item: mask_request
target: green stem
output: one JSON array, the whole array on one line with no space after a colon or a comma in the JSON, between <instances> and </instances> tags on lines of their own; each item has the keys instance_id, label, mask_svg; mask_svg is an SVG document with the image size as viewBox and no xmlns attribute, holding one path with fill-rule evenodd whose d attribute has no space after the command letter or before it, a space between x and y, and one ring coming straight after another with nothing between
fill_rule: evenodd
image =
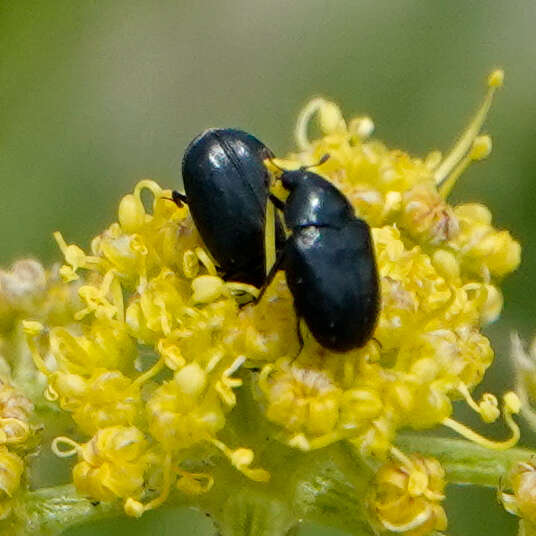
<instances>
[{"instance_id":1,"label":"green stem","mask_svg":"<svg viewBox=\"0 0 536 536\"><path fill-rule=\"evenodd\" d=\"M272 456L285 458L291 470L282 475L274 471L273 481L268 484L251 483L224 465L217 481L227 485L215 485L212 491L198 498L195 505L180 494L173 494L168 503L176 506L188 504L211 514L225 536L258 534L268 536L290 533L295 529L298 519L313 521L324 525L337 527L355 534L371 534L366 522L363 499L366 495L371 475L354 450L335 445L314 453L297 456L295 451L281 447L272 449ZM13 519L8 526L0 523L0 536L57 536L70 527L124 514L120 502L95 504L78 495L71 484L29 492L19 500ZM408 433L399 435L397 446L407 453L416 453L437 458L445 468L449 482L457 484L467 484L496 487L514 463L530 459L536 452L528 449L515 448L504 451L489 450L465 440L426 436Z\"/></svg>"},{"instance_id":2,"label":"green stem","mask_svg":"<svg viewBox=\"0 0 536 536\"><path fill-rule=\"evenodd\" d=\"M406 452L413 452L437 458L445 469L449 482L459 484L468 484L492 487L497 487L513 464L520 461L525 461L536 455L535 451L522 448L512 448L504 451L487 449L469 441L461 439L454 439L413 434L400 434L397 440L397 445Z\"/></svg>"}]
</instances>

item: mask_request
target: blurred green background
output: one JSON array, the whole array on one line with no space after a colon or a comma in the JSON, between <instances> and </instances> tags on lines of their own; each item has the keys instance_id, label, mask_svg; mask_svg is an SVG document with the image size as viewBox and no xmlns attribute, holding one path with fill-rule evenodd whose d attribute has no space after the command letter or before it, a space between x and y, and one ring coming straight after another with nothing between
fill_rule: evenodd
<instances>
[{"instance_id":1,"label":"blurred green background","mask_svg":"<svg viewBox=\"0 0 536 536\"><path fill-rule=\"evenodd\" d=\"M508 362L508 334L516 328L527 338L536 328L536 276L536 226L536 100L536 1L312 0L204 0L200 1L142 0L0 0L0 264L7 265L20 256L33 255L49 263L60 258L50 234L60 228L67 240L87 246L91 237L113 220L118 199L142 177L151 177L172 188L178 183L178 162L189 140L207 126L238 126L256 134L278 154L293 148L292 131L298 110L309 97L320 94L339 102L347 115L367 113L376 121L376 135L390 145L420 156L433 149L447 150L483 97L487 73L498 65L506 70L506 83L498 95L486 128L493 136L495 150L486 162L472 167L455 190L453 200L479 200L491 206L498 226L506 227L523 242L523 262L519 271L505 282L506 305L502 319L488 331L497 351L497 361L485 384L499 392L511 386L511 372ZM496 505L493 491L451 487L448 502L451 535L515 534L515 520ZM121 520L68 532L70 536L97 534L209 534L209 523L201 516L186 512L160 511L147 514L141 521ZM333 531L308 527L303 534L332 535ZM535 437L527 436L524 441L536 445Z\"/></svg>"}]
</instances>

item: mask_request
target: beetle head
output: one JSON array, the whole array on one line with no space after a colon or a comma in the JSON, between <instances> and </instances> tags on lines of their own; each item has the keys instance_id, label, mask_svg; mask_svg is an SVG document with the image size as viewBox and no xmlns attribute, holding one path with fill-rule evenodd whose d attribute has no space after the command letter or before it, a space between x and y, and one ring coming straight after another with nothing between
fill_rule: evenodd
<instances>
[{"instance_id":1,"label":"beetle head","mask_svg":"<svg viewBox=\"0 0 536 536\"><path fill-rule=\"evenodd\" d=\"M303 166L296 170L287 170L282 168L277 167L283 172L280 178L282 182L284 188L288 190L293 190L299 185L308 179L308 177L313 174L308 172L309 169L315 167L319 166L326 162L330 157L329 153L325 153L318 162L307 166Z\"/></svg>"},{"instance_id":2,"label":"beetle head","mask_svg":"<svg viewBox=\"0 0 536 536\"><path fill-rule=\"evenodd\" d=\"M307 172L302 168L296 170L285 170L280 177L280 179L284 188L291 191L295 189L297 186L307 179Z\"/></svg>"}]
</instances>

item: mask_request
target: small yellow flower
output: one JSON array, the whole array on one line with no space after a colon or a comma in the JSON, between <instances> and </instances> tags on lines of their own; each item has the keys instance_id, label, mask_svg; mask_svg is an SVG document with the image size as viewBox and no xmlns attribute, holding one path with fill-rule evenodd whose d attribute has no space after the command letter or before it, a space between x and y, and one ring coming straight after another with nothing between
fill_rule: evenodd
<instances>
[{"instance_id":1,"label":"small yellow flower","mask_svg":"<svg viewBox=\"0 0 536 536\"><path fill-rule=\"evenodd\" d=\"M506 510L527 520L532 523L536 523L536 467L532 461L516 463L508 475L508 487L512 490L511 494L500 491L499 498L502 502Z\"/></svg>"},{"instance_id":2,"label":"small yellow flower","mask_svg":"<svg viewBox=\"0 0 536 536\"><path fill-rule=\"evenodd\" d=\"M459 231L459 224L453 209L439 193L433 180L420 182L402 195L401 225L415 241L426 245L437 246L443 244L457 235Z\"/></svg>"},{"instance_id":3,"label":"small yellow flower","mask_svg":"<svg viewBox=\"0 0 536 536\"><path fill-rule=\"evenodd\" d=\"M16 262L9 271L0 270L0 319L3 323L7 323L9 317L17 312L22 312L31 310L37 300L41 298L44 294L47 284L45 271L41 264L36 261L28 259Z\"/></svg>"},{"instance_id":4,"label":"small yellow flower","mask_svg":"<svg viewBox=\"0 0 536 536\"><path fill-rule=\"evenodd\" d=\"M22 459L16 454L11 452L4 446L0 446L0 519L7 517L11 511L12 504L10 500L19 489L24 466Z\"/></svg>"},{"instance_id":5,"label":"small yellow flower","mask_svg":"<svg viewBox=\"0 0 536 536\"><path fill-rule=\"evenodd\" d=\"M106 322L96 319L90 326L86 327L84 335L74 336L65 327L54 327L50 333L50 350L56 359L61 370L86 376L91 374L98 368L126 370L132 369L134 360L136 356L136 348L126 329L125 325L121 322L111 320Z\"/></svg>"},{"instance_id":6,"label":"small yellow flower","mask_svg":"<svg viewBox=\"0 0 536 536\"><path fill-rule=\"evenodd\" d=\"M272 421L282 425L290 432L294 434L304 434L312 436L321 436L334 430L338 420L342 391L325 371L291 365L286 362L274 366L266 365L261 373L260 386L267 400L266 416Z\"/></svg>"},{"instance_id":7,"label":"small yellow flower","mask_svg":"<svg viewBox=\"0 0 536 536\"><path fill-rule=\"evenodd\" d=\"M77 408L73 412L73 419L86 434L96 433L99 429L111 426L134 424L138 419L138 414L141 403L139 390L132 386L132 381L118 371L97 369L92 377L87 381L85 390Z\"/></svg>"},{"instance_id":8,"label":"small yellow flower","mask_svg":"<svg viewBox=\"0 0 536 536\"><path fill-rule=\"evenodd\" d=\"M534 431L536 428L536 412L535 408L536 392L536 337L531 343L527 351L517 332L511 335L511 355L513 362L515 372L516 386L516 392L520 399L521 403L521 411L523 416Z\"/></svg>"},{"instance_id":9,"label":"small yellow flower","mask_svg":"<svg viewBox=\"0 0 536 536\"><path fill-rule=\"evenodd\" d=\"M176 373L173 379L165 383L155 391L147 403L147 417L151 433L163 446L166 451L178 450L190 447L201 441L213 438L225 426L225 418L221 402L216 391L207 387L208 379L206 374L196 362L184 367Z\"/></svg>"},{"instance_id":10,"label":"small yellow flower","mask_svg":"<svg viewBox=\"0 0 536 536\"><path fill-rule=\"evenodd\" d=\"M115 426L107 428L101 428L89 442L79 447L78 452L79 462L73 467L73 481L80 494L99 500L110 501L119 498L140 497L143 493L144 487L144 475L149 465L148 450L148 445L142 432L134 427Z\"/></svg>"},{"instance_id":11,"label":"small yellow flower","mask_svg":"<svg viewBox=\"0 0 536 536\"><path fill-rule=\"evenodd\" d=\"M239 354L244 354L254 362L273 361L275 356L296 355L299 347L296 329L296 321L292 297L286 285L284 274L278 273L266 291L265 296L255 307L244 307L239 313L238 323L234 329L235 338L233 342L233 350Z\"/></svg>"},{"instance_id":12,"label":"small yellow flower","mask_svg":"<svg viewBox=\"0 0 536 536\"><path fill-rule=\"evenodd\" d=\"M423 536L435 531L441 531L446 529L447 523L446 515L440 503L444 500L445 474L438 460L413 456L399 462L393 462L383 465L376 473L371 494L368 499L369 508L374 522L383 532L398 533L410 536Z\"/></svg>"},{"instance_id":13,"label":"small yellow flower","mask_svg":"<svg viewBox=\"0 0 536 536\"><path fill-rule=\"evenodd\" d=\"M56 325L72 318L73 308L79 306L76 289L67 286L62 283L57 267L47 270L38 262L32 259L26 259L15 262L9 271L0 270L0 334L14 328L17 319L22 319L30 315L41 318Z\"/></svg>"},{"instance_id":14,"label":"small yellow flower","mask_svg":"<svg viewBox=\"0 0 536 536\"><path fill-rule=\"evenodd\" d=\"M27 440L30 434L30 420L34 410L34 406L29 399L6 382L0 380L0 443L16 444L21 443Z\"/></svg>"},{"instance_id":15,"label":"small yellow flower","mask_svg":"<svg viewBox=\"0 0 536 536\"><path fill-rule=\"evenodd\" d=\"M507 231L498 231L491 226L491 214L487 208L479 204L464 204L456 207L454 211L460 226L460 231L452 241L451 246L461 261L462 267L469 274L473 274L487 281L492 277L502 277L516 269L520 263L521 249L519 243L515 241Z\"/></svg>"}]
</instances>

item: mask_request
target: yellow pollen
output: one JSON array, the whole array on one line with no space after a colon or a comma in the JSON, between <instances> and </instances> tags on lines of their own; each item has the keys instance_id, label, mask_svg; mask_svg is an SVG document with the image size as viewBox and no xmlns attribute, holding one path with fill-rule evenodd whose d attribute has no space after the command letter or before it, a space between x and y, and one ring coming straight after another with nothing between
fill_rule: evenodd
<instances>
[{"instance_id":1,"label":"yellow pollen","mask_svg":"<svg viewBox=\"0 0 536 536\"><path fill-rule=\"evenodd\" d=\"M472 148L470 152L470 156L472 160L481 160L487 158L491 152L492 148L492 141L490 135L483 135L475 138Z\"/></svg>"},{"instance_id":2,"label":"yellow pollen","mask_svg":"<svg viewBox=\"0 0 536 536\"><path fill-rule=\"evenodd\" d=\"M490 74L488 78L488 86L498 88L498 87L502 87L504 80L504 71L500 69L497 69Z\"/></svg>"}]
</instances>

